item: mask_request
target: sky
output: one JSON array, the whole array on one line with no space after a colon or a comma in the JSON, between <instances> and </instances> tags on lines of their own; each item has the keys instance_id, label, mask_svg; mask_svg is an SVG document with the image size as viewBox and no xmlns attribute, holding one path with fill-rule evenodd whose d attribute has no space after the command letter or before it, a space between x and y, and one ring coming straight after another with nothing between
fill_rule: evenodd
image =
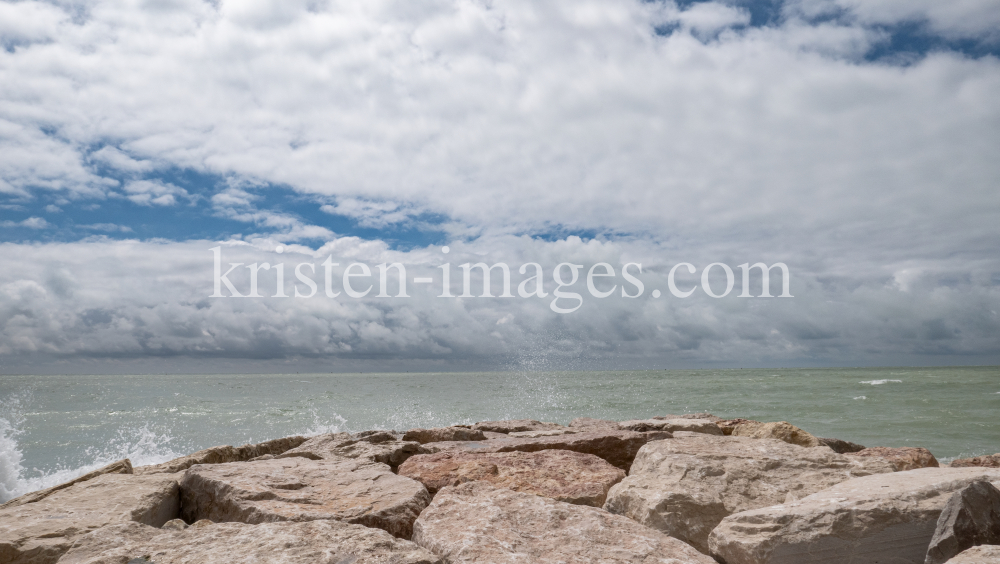
<instances>
[{"instance_id":1,"label":"sky","mask_svg":"<svg viewBox=\"0 0 1000 564\"><path fill-rule=\"evenodd\" d=\"M726 1L530 0L327 1L321 0L0 0L0 374L82 373L633 369L795 366L1000 365L1000 0L730 0ZM504 297L494 269L493 298L463 291L462 264L509 264L513 297ZM250 264L285 267L257 270L261 298L216 295L215 251L238 293L249 293ZM780 270L771 269L770 297L763 297L759 269L751 271L749 292L743 292L741 264L787 265L790 291L782 298ZM366 264L373 276L351 278L368 295L351 298L342 286L350 263ZM381 293L377 265L393 263L407 268L408 295L390 275ZM581 296L555 299L561 263L579 264L577 281L560 289ZM516 291L531 273L530 262L544 271L540 292ZM440 297L447 262L454 297ZM317 294L294 273L303 262ZM728 283L723 265L733 271L734 289L720 298ZM621 272L629 262L643 292ZM593 271L615 273L586 286Z\"/></svg>"}]
</instances>

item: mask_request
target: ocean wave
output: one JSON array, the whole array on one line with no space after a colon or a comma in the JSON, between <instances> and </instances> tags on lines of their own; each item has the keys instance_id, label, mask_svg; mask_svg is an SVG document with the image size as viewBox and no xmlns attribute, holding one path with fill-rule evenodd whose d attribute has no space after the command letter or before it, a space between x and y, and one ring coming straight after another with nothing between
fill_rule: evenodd
<instances>
[{"instance_id":1,"label":"ocean wave","mask_svg":"<svg viewBox=\"0 0 1000 564\"><path fill-rule=\"evenodd\" d=\"M859 396L852 398L855 400L866 400L867 398L866 396L862 395L863 396Z\"/></svg>"},{"instance_id":2,"label":"ocean wave","mask_svg":"<svg viewBox=\"0 0 1000 564\"><path fill-rule=\"evenodd\" d=\"M902 383L902 380L894 379L881 379L879 380L861 381L860 384L866 384L874 386L881 385L888 383Z\"/></svg>"}]
</instances>

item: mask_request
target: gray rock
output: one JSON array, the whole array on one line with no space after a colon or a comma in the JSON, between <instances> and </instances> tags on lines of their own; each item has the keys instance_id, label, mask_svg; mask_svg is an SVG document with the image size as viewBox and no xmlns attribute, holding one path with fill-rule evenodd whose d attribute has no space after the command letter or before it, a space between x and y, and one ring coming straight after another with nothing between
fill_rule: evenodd
<instances>
[{"instance_id":1,"label":"gray rock","mask_svg":"<svg viewBox=\"0 0 1000 564\"><path fill-rule=\"evenodd\" d=\"M756 439L677 432L672 440L650 442L639 451L628 477L610 490L605 507L610 512L623 515L686 542L708 554L708 535L724 517L733 513L776 504L808 495L855 477L892 471L891 465L885 461L872 459L856 459L837 454L826 448L804 448L774 439Z\"/></svg>"},{"instance_id":2,"label":"gray rock","mask_svg":"<svg viewBox=\"0 0 1000 564\"><path fill-rule=\"evenodd\" d=\"M440 564L440 559L409 541L397 539L381 530L334 521L311 521L302 523L281 522L250 525L239 523L222 523L206 527L192 527L182 530L160 530L134 523L108 526L79 538L75 546L59 560L59 564L124 564L128 563L171 564L194 564L274 563L287 564Z\"/></svg>"},{"instance_id":3,"label":"gray rock","mask_svg":"<svg viewBox=\"0 0 1000 564\"><path fill-rule=\"evenodd\" d=\"M852 442L834 438L817 438L821 444L830 448L839 454L844 454L857 452L867 449L863 446Z\"/></svg>"},{"instance_id":4,"label":"gray rock","mask_svg":"<svg viewBox=\"0 0 1000 564\"><path fill-rule=\"evenodd\" d=\"M619 423L619 428L626 430L643 432L652 431L664 431L671 432L682 431L699 433L722 436L723 434L722 430L713 421L706 419L694 418L664 419L657 418L653 419L624 421Z\"/></svg>"},{"instance_id":5,"label":"gray rock","mask_svg":"<svg viewBox=\"0 0 1000 564\"><path fill-rule=\"evenodd\" d=\"M875 475L849 480L794 502L734 514L725 518L711 533L709 544L712 554L730 564L767 564L832 563L873 564L877 563L922 564L941 513L953 493L976 481L985 480L1000 481L1000 470L979 468L924 468L916 470Z\"/></svg>"},{"instance_id":6,"label":"gray rock","mask_svg":"<svg viewBox=\"0 0 1000 564\"><path fill-rule=\"evenodd\" d=\"M975 482L952 494L940 516L926 556L926 564L942 564L966 549L979 545L1000 544L1000 491L987 481Z\"/></svg>"}]
</instances>

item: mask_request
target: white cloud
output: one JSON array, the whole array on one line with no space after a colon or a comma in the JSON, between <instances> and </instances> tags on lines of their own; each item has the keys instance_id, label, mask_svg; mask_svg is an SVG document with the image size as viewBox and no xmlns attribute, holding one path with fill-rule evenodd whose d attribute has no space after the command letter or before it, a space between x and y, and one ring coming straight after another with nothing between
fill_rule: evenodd
<instances>
[{"instance_id":1,"label":"white cloud","mask_svg":"<svg viewBox=\"0 0 1000 564\"><path fill-rule=\"evenodd\" d=\"M172 184L160 181L139 180L128 182L124 187L126 198L135 203L141 205L173 206L177 204L180 197L189 200L195 199L185 190Z\"/></svg>"},{"instance_id":2,"label":"white cloud","mask_svg":"<svg viewBox=\"0 0 1000 564\"><path fill-rule=\"evenodd\" d=\"M31 217L19 222L8 220L0 221L0 226L5 227L25 227L33 229L44 229L51 226L45 219L37 217Z\"/></svg>"}]
</instances>

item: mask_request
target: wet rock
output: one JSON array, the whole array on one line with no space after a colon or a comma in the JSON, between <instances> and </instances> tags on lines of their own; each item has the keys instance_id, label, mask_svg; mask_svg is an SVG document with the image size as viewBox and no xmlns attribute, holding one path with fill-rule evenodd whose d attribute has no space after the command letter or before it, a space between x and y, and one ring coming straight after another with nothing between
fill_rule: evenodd
<instances>
[{"instance_id":1,"label":"wet rock","mask_svg":"<svg viewBox=\"0 0 1000 564\"><path fill-rule=\"evenodd\" d=\"M948 560L946 564L1000 564L1000 546L990 545L983 545L967 549L952 559Z\"/></svg>"},{"instance_id":2,"label":"wet rock","mask_svg":"<svg viewBox=\"0 0 1000 564\"><path fill-rule=\"evenodd\" d=\"M26 494L10 500L0 505L0 510L39 501L51 495L56 492L70 487L75 484L89 480L104 474L133 474L133 468L130 460L127 458L112 463L74 479L52 487Z\"/></svg>"},{"instance_id":3,"label":"wet rock","mask_svg":"<svg viewBox=\"0 0 1000 564\"><path fill-rule=\"evenodd\" d=\"M474 480L484 480L496 486L521 492L534 494L569 503L601 507L610 488L626 477L624 471L593 455L563 450L544 450L536 452L474 453L470 452L447 452L412 457L399 467L399 475L412 478L422 483L432 495L443 487L457 485Z\"/></svg>"},{"instance_id":4,"label":"wet rock","mask_svg":"<svg viewBox=\"0 0 1000 564\"><path fill-rule=\"evenodd\" d=\"M473 441L486 440L486 437L481 430L475 430L465 427L460 427L452 426L450 427L423 429L417 428L408 430L402 437L402 441L411 441L423 444L423 443L447 441Z\"/></svg>"},{"instance_id":5,"label":"wet rock","mask_svg":"<svg viewBox=\"0 0 1000 564\"><path fill-rule=\"evenodd\" d=\"M393 469L414 454L427 454L431 452L416 442L399 440L396 436L386 432L377 432L360 437L342 433L324 434L310 438L299 446L280 454L275 458L301 457L314 460L352 458L387 464Z\"/></svg>"},{"instance_id":6,"label":"wet rock","mask_svg":"<svg viewBox=\"0 0 1000 564\"><path fill-rule=\"evenodd\" d=\"M387 465L356 459L334 459L310 460L299 456L264 461L194 466L186 472L181 482L181 496L184 520L191 522L200 519L210 519L216 522L239 522L253 524L277 521L302 521L332 519L379 528L401 538L409 538L413 521L430 500L430 495L419 482L393 474Z\"/></svg>"},{"instance_id":7,"label":"wet rock","mask_svg":"<svg viewBox=\"0 0 1000 564\"><path fill-rule=\"evenodd\" d=\"M713 422L707 419L695 418L663 419L654 419L624 421L619 423L619 428L625 430L645 432L650 431L666 431L670 432L679 431L683 431L707 434L712 435L723 435L722 430Z\"/></svg>"},{"instance_id":8,"label":"wet rock","mask_svg":"<svg viewBox=\"0 0 1000 564\"><path fill-rule=\"evenodd\" d=\"M748 421L734 426L731 435L735 436L753 438L766 438L782 440L787 443L805 447L811 447L822 446L817 437L787 422L782 421L765 423Z\"/></svg>"},{"instance_id":9,"label":"wet rock","mask_svg":"<svg viewBox=\"0 0 1000 564\"><path fill-rule=\"evenodd\" d=\"M854 453L865 449L867 447L851 442L834 438L817 438L821 444L830 448L835 452L841 454Z\"/></svg>"},{"instance_id":10,"label":"wet rock","mask_svg":"<svg viewBox=\"0 0 1000 564\"><path fill-rule=\"evenodd\" d=\"M293 436L266 441L261 443L244 445L239 447L227 446L219 446L201 450L189 455L159 464L146 466L136 467L133 472L138 475L151 474L170 474L183 471L196 464L215 464L246 461L266 455L277 455L300 445L306 441L305 437L299 436Z\"/></svg>"},{"instance_id":11,"label":"wet rock","mask_svg":"<svg viewBox=\"0 0 1000 564\"><path fill-rule=\"evenodd\" d=\"M530 431L535 431L554 430L562 428L564 426L554 423L549 423L526 419L519 420L485 421L474 424L472 428L476 430L503 433Z\"/></svg>"},{"instance_id":12,"label":"wet rock","mask_svg":"<svg viewBox=\"0 0 1000 564\"><path fill-rule=\"evenodd\" d=\"M881 447L872 447L848 454L852 456L865 457L878 457L889 461L894 467L896 471L901 471L932 467L939 467L939 463L930 451L924 448L916 447L903 447L899 448Z\"/></svg>"},{"instance_id":13,"label":"wet rock","mask_svg":"<svg viewBox=\"0 0 1000 564\"><path fill-rule=\"evenodd\" d=\"M849 480L794 502L734 514L725 518L711 533L709 544L713 554L730 564L840 563L867 564L882 562L922 564L940 515L953 492L979 480L1000 481L1000 470L973 468L924 468L915 470L874 475Z\"/></svg>"},{"instance_id":14,"label":"wet rock","mask_svg":"<svg viewBox=\"0 0 1000 564\"><path fill-rule=\"evenodd\" d=\"M546 437L526 438L511 437L477 442L452 442L430 443L423 446L434 452L462 451L479 452L532 452L551 449L572 451L595 455L615 466L627 471L640 448L649 441L671 438L671 434L667 432L654 432L644 433L628 431L584 431L577 433Z\"/></svg>"},{"instance_id":15,"label":"wet rock","mask_svg":"<svg viewBox=\"0 0 1000 564\"><path fill-rule=\"evenodd\" d=\"M1000 453L987 455L955 460L950 463L949 466L954 467L979 467L1000 468Z\"/></svg>"},{"instance_id":16,"label":"wet rock","mask_svg":"<svg viewBox=\"0 0 1000 564\"><path fill-rule=\"evenodd\" d=\"M589 418L587 417L580 417L572 420L568 426L575 430L618 430L618 422L610 420Z\"/></svg>"},{"instance_id":17,"label":"wet rock","mask_svg":"<svg viewBox=\"0 0 1000 564\"><path fill-rule=\"evenodd\" d=\"M936 528L927 551L925 564L942 564L968 548L979 545L1000 544L1000 491L987 481L979 481L971 484L953 494L945 506L937 522Z\"/></svg>"},{"instance_id":18,"label":"wet rock","mask_svg":"<svg viewBox=\"0 0 1000 564\"><path fill-rule=\"evenodd\" d=\"M414 525L414 542L443 557L448 563L533 564L633 563L640 564L714 564L713 560L681 542L627 519L595 508L563 503L546 498L496 487L480 480L442 489Z\"/></svg>"},{"instance_id":19,"label":"wet rock","mask_svg":"<svg viewBox=\"0 0 1000 564\"><path fill-rule=\"evenodd\" d=\"M383 564L438 564L441 560L429 552L408 541L398 539L381 530L335 521L312 521L298 523L280 522L251 525L239 523L222 523L207 527L193 527L183 530L160 530L134 523L105 527L79 538L75 547L59 560L59 564L124 564L128 562L147 562L151 564L221 564L279 562L283 564Z\"/></svg>"},{"instance_id":20,"label":"wet rock","mask_svg":"<svg viewBox=\"0 0 1000 564\"><path fill-rule=\"evenodd\" d=\"M7 564L48 564L56 562L79 536L110 524L133 521L154 527L159 527L178 516L179 510L177 475L138 476L127 474L104 474L53 493L41 500L0 510L0 562Z\"/></svg>"},{"instance_id":21,"label":"wet rock","mask_svg":"<svg viewBox=\"0 0 1000 564\"><path fill-rule=\"evenodd\" d=\"M684 541L707 553L709 532L727 515L749 509L769 506L814 493L849 479L876 473L892 472L891 464L881 459L850 458L827 449L806 449L774 439L752 439L677 432L672 440L651 442L640 450L627 478L611 489L604 507L610 512L627 516L641 523Z\"/></svg>"}]
</instances>

